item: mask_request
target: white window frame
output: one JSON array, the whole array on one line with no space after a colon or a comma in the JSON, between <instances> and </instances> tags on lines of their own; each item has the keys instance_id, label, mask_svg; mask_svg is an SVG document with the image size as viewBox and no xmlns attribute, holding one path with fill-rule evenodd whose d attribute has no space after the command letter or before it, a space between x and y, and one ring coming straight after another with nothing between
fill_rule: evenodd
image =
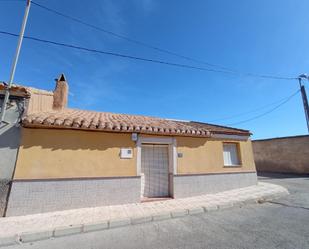
<instances>
[{"instance_id":1,"label":"white window frame","mask_svg":"<svg viewBox=\"0 0 309 249\"><path fill-rule=\"evenodd\" d=\"M240 167L242 165L240 151L240 147L239 143L231 142L223 142L223 155L224 167ZM225 153L225 146L233 146L231 145L235 146L235 148L237 163L233 163L232 161L234 160L230 157L229 159L230 163L228 162L226 162Z\"/></svg>"}]
</instances>

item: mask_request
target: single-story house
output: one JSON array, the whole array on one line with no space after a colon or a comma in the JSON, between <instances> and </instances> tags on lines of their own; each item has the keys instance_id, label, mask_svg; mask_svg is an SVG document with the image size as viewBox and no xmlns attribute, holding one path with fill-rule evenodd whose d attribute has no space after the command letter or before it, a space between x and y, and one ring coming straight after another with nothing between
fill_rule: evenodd
<instances>
[{"instance_id":1,"label":"single-story house","mask_svg":"<svg viewBox=\"0 0 309 249\"><path fill-rule=\"evenodd\" d=\"M65 78L63 74L58 80L51 105L48 111L37 111L26 114L22 120L22 135L6 215L10 216L77 208L140 202L160 198L180 198L228 190L257 184L257 179L249 131L245 130L198 122L167 119L136 115L131 115L89 111L67 108L68 86Z\"/></svg>"}]
</instances>

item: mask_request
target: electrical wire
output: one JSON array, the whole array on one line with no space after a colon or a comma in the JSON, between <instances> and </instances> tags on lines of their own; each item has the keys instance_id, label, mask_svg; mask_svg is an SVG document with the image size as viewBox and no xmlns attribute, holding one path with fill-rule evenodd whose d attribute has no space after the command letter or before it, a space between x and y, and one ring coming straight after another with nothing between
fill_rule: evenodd
<instances>
[{"instance_id":1,"label":"electrical wire","mask_svg":"<svg viewBox=\"0 0 309 249\"><path fill-rule=\"evenodd\" d=\"M193 69L204 71L214 72L219 73L229 73L226 71L213 69L200 67L193 66L185 64L182 64L170 62L159 60L140 57L123 54L105 51L94 49L78 46L70 44L62 43L43 39L25 35L24 38L25 39L50 44L64 47L76 49L90 52L102 54L114 56L125 58L142 61L150 62L154 63L161 64L178 67ZM0 30L0 34L17 37L20 35L14 33L3 31Z\"/></svg>"},{"instance_id":2,"label":"electrical wire","mask_svg":"<svg viewBox=\"0 0 309 249\"><path fill-rule=\"evenodd\" d=\"M171 66L197 70L210 72L219 73L229 74L230 72L222 70L213 69L201 67L191 66L193 65L175 63L166 61L159 60L140 57L123 54L112 52L105 51L94 49L64 43L48 40L43 39L25 35L24 38L30 40L44 43L49 44L65 47L90 52L120 57L135 60L144 61L159 64L167 65ZM17 37L20 35L13 33L9 32L0 30L0 34ZM281 80L293 80L297 78L295 78L275 77L272 79Z\"/></svg>"},{"instance_id":3,"label":"electrical wire","mask_svg":"<svg viewBox=\"0 0 309 249\"><path fill-rule=\"evenodd\" d=\"M224 120L232 119L246 115L252 113L262 110L266 108L274 105L278 103L280 103L285 100L289 98L291 96L288 96L286 97L276 101L259 107L248 111L239 113L234 115L222 117L223 118L219 118L208 121L208 122L212 123L211 122L223 121Z\"/></svg>"},{"instance_id":4,"label":"electrical wire","mask_svg":"<svg viewBox=\"0 0 309 249\"><path fill-rule=\"evenodd\" d=\"M0 0L0 2L21 2L25 0L23 0Z\"/></svg>"},{"instance_id":5,"label":"electrical wire","mask_svg":"<svg viewBox=\"0 0 309 249\"><path fill-rule=\"evenodd\" d=\"M136 40L130 38L113 32L83 21L77 18L67 15L35 2L31 1L33 5L36 6L63 17L79 23L105 33L125 40L129 42L159 51L165 53L176 56L180 58L204 64L210 66L219 68L224 70L219 70L215 69L200 67L184 64L175 63L159 60L145 58L134 56L111 52L94 49L68 44L47 40L29 36L24 36L24 38L35 41L70 48L91 52L114 56L131 59L167 65L185 68L194 69L211 72L222 73L237 74L241 76L248 76L262 78L285 80L290 80L299 79L296 77L287 77L268 75L248 73L240 73L229 68L207 62L190 57L179 54L169 50L159 48L140 41ZM281 103L268 111L254 117L234 123L227 125L232 126L237 125L251 121L257 119L266 115L276 110L289 101L298 93L301 91L299 90L287 98L282 102L282 100L278 101L272 103L250 111L210 121L211 122L229 119L245 115L263 109L276 103L281 102ZM0 35L1 34L18 37L20 35L4 31L0 31ZM20 2L23 0L0 0L0 2Z\"/></svg>"},{"instance_id":6,"label":"electrical wire","mask_svg":"<svg viewBox=\"0 0 309 249\"><path fill-rule=\"evenodd\" d=\"M192 61L197 63L201 63L209 66L219 68L222 72L227 73L234 74L240 76L271 79L292 80L297 79L294 77L287 77L268 75L249 73L242 73L229 68L214 64L197 59L187 56L182 55L174 52L170 50L160 48L146 43L141 41L136 40L120 34L110 31L89 23L77 18L63 13L43 5L34 1L31 1L32 4L40 8L73 21L84 25L97 30L116 37L120 38L129 42L162 52L168 54L184 59ZM20 2L24 0L10 0L16 2L16 1ZM1 0L4 1L10 1L8 0ZM176 64L178 63L173 63Z\"/></svg>"},{"instance_id":7,"label":"electrical wire","mask_svg":"<svg viewBox=\"0 0 309 249\"><path fill-rule=\"evenodd\" d=\"M268 111L261 114L248 119L233 123L229 124L226 125L228 126L232 126L241 124L257 119L262 117L276 110L282 106L283 105L290 101L290 100L300 92L300 90L298 90L290 96L284 101L280 103L280 104L269 110Z\"/></svg>"},{"instance_id":8,"label":"electrical wire","mask_svg":"<svg viewBox=\"0 0 309 249\"><path fill-rule=\"evenodd\" d=\"M170 50L160 48L156 46L151 45L141 41L136 40L120 34L104 29L101 27L91 24L80 19L63 13L59 11L43 5L34 1L31 1L32 4L40 8L70 20L84 25L94 29L105 33L113 36L141 46L145 47L161 52L175 56L184 59L198 63L200 63L226 71L225 73L235 74L239 76L243 76L259 78L277 79L288 80L294 80L294 77L284 77L269 75L249 73L242 73L229 68L214 64L197 59L174 52Z\"/></svg>"},{"instance_id":9,"label":"electrical wire","mask_svg":"<svg viewBox=\"0 0 309 249\"><path fill-rule=\"evenodd\" d=\"M210 63L190 57L179 54L169 50L160 48L146 43L141 41L136 40L120 34L104 29L103 28L86 22L82 20L72 16L70 16L59 11L43 5L38 3L34 1L31 1L32 4L40 8L70 20L84 25L97 30L113 36L141 46L156 50L164 53L179 57L180 58L204 64L209 66L216 67L221 69L230 71L231 69L214 64Z\"/></svg>"}]
</instances>

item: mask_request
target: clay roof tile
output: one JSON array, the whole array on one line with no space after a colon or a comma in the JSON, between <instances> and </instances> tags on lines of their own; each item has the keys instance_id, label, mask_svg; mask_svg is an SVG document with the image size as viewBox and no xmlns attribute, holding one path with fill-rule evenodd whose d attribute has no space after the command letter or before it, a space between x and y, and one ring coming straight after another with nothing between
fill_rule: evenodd
<instances>
[{"instance_id":1,"label":"clay roof tile","mask_svg":"<svg viewBox=\"0 0 309 249\"><path fill-rule=\"evenodd\" d=\"M123 132L134 132L152 134L189 136L208 137L212 134L230 134L247 136L251 135L249 131L245 130L199 122L174 120L151 117L135 115L118 114L105 112L98 112L69 109L65 109L61 111L39 112L28 115L23 118L23 126L26 127L53 128L74 129L106 131Z\"/></svg>"}]
</instances>

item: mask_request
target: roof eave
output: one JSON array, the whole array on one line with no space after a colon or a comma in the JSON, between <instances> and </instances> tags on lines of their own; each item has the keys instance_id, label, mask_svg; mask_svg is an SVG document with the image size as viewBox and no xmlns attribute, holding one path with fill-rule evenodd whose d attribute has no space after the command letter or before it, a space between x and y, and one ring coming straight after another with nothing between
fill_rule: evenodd
<instances>
[{"instance_id":1,"label":"roof eave","mask_svg":"<svg viewBox=\"0 0 309 249\"><path fill-rule=\"evenodd\" d=\"M190 133L176 132L168 132L170 133L164 132L145 131L125 130L106 129L94 128L86 128L70 126L71 127L60 125L52 125L36 123L36 124L28 122L25 120L23 120L22 125L25 128L49 129L75 130L87 131L100 132L124 133L133 133L149 135L164 136L173 136L192 137L209 138L213 137L213 134L218 134L235 135L247 137L250 136L250 133L244 133L234 132L236 133L228 132L205 132L205 134Z\"/></svg>"}]
</instances>

